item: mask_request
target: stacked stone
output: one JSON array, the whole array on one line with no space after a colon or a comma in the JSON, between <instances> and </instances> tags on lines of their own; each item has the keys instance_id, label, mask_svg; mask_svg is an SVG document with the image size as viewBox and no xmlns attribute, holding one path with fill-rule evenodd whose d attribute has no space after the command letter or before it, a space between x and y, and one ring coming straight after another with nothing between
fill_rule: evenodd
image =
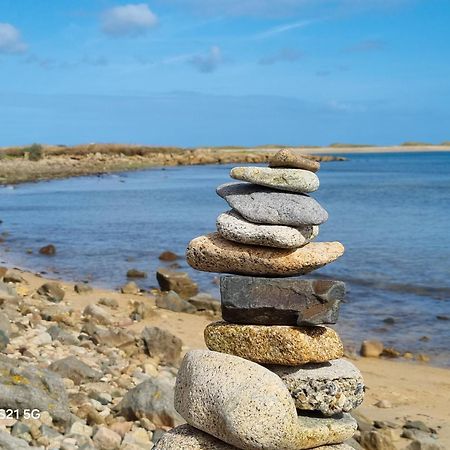
<instances>
[{"instance_id":1,"label":"stacked stone","mask_svg":"<svg viewBox=\"0 0 450 450\"><path fill-rule=\"evenodd\" d=\"M272 159L269 167L240 167L232 169L231 177L240 181L219 186L216 192L233 208L217 218L217 232L194 239L188 246L187 259L190 265L198 270L231 274L221 276L220 283L223 321L212 323L205 330L205 341L209 350L195 350L187 353L180 368L175 389L175 407L188 424L166 433L155 448L162 450L225 450L240 449L247 450L352 449L344 441L352 437L356 429L356 421L347 413L363 401L364 387L360 371L343 358L343 345L337 333L327 326L336 322L340 303L345 296L345 284L339 281L296 278L334 261L344 253L344 247L338 242L311 242L319 233L319 226L327 220L329 214L308 194L319 189L318 163L288 150L281 150Z\"/></svg>"}]
</instances>

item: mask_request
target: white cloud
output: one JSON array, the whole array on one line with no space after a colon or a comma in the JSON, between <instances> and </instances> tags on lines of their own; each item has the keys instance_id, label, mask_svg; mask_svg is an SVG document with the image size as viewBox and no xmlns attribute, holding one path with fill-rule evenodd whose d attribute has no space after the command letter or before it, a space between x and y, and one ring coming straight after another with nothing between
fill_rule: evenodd
<instances>
[{"instance_id":1,"label":"white cloud","mask_svg":"<svg viewBox=\"0 0 450 450\"><path fill-rule=\"evenodd\" d=\"M0 53L21 53L26 52L27 46L22 40L20 32L17 28L10 24L6 23L0 23Z\"/></svg>"},{"instance_id":2,"label":"white cloud","mask_svg":"<svg viewBox=\"0 0 450 450\"><path fill-rule=\"evenodd\" d=\"M263 32L256 35L255 36L256 39L262 39L274 36L283 33L296 29L305 27L317 21L309 20L303 20L305 21L300 21L292 23L289 23L273 27Z\"/></svg>"},{"instance_id":3,"label":"white cloud","mask_svg":"<svg viewBox=\"0 0 450 450\"><path fill-rule=\"evenodd\" d=\"M101 19L101 28L104 33L114 36L130 36L142 34L157 25L158 21L157 17L150 9L148 5L144 3L138 4L130 4L114 7L103 12Z\"/></svg>"},{"instance_id":4,"label":"white cloud","mask_svg":"<svg viewBox=\"0 0 450 450\"><path fill-rule=\"evenodd\" d=\"M221 50L218 46L213 46L207 53L203 54L194 55L187 61L192 65L197 68L200 72L205 73L210 73L216 70L221 63L223 62L223 58Z\"/></svg>"}]
</instances>

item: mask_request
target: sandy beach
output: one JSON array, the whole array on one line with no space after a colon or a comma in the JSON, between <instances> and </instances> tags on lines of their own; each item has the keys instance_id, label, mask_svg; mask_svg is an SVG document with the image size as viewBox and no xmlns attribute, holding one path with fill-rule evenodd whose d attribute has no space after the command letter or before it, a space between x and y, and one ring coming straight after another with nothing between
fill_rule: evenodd
<instances>
[{"instance_id":1,"label":"sandy beach","mask_svg":"<svg viewBox=\"0 0 450 450\"><path fill-rule=\"evenodd\" d=\"M364 422L364 417L389 424L383 432L388 433L398 449L406 448L411 441L400 437L403 424L408 420L419 420L437 431L440 443L446 448L450 448L450 410L447 406L450 402L450 371L434 367L421 363L407 363L375 358L352 357L352 360L362 372L367 386L366 396L363 405L357 409L357 414ZM119 307L111 311L111 320L115 327L138 334L147 326L155 326L168 330L183 341L183 352L196 348L205 348L202 333L205 326L213 320L218 320L210 315L178 313L158 308L155 304L155 296L147 293L136 295L125 294L115 291L95 288L89 292L79 294L74 291L74 284L69 282L60 282L65 294L64 300L58 306L70 309L75 322L74 327L82 324L82 312L86 306L97 303L100 298L114 299ZM41 276L17 269L13 271L22 280L14 285L18 293L32 308L38 287L49 280ZM152 311L150 315L138 322L134 322L129 319L134 302L145 302ZM48 362L54 360L58 348L47 345L46 350Z\"/></svg>"}]
</instances>

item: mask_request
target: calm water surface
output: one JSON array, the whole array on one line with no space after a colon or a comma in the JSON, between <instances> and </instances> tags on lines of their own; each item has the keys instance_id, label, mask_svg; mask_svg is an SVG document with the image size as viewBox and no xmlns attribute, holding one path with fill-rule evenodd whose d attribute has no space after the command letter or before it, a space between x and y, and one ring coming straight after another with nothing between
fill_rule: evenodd
<instances>
[{"instance_id":1,"label":"calm water surface","mask_svg":"<svg viewBox=\"0 0 450 450\"><path fill-rule=\"evenodd\" d=\"M450 153L419 154L351 155L349 161L324 163L320 172L321 189L314 195L329 212L330 220L321 227L320 240L339 240L347 247L346 255L335 263L316 272L315 276L333 277L347 281L349 301L342 307L341 319L337 327L345 340L358 346L362 339L376 338L403 351L423 352L432 355L434 364L450 366L450 321L440 320L436 316L450 316ZM198 166L158 169L100 177L75 178L0 189L0 217L3 221L2 228L10 233L5 244L11 251L2 255L6 262L36 271L45 271L60 278L78 280L87 279L100 286L117 287L125 282L125 273L132 266L152 273L161 265L157 256L167 248L182 255L190 238L215 230L215 217L228 206L215 193L215 186L229 181L228 174L231 166ZM181 265L200 283L202 290L217 294L217 288L213 281L214 275L194 272L182 260ZM56 244L58 251L53 258L39 256L35 250L48 243ZM157 285L153 275L142 283L143 287ZM395 318L395 325L387 325L383 319ZM35 254L27 256L26 249L33 249ZM419 340L426 335L429 341Z\"/></svg>"}]
</instances>

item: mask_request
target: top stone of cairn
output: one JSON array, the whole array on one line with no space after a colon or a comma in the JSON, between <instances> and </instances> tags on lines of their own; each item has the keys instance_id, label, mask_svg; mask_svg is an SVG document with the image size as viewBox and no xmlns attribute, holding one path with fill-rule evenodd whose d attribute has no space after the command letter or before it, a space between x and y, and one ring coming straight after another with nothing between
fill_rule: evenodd
<instances>
[{"instance_id":1,"label":"top stone of cairn","mask_svg":"<svg viewBox=\"0 0 450 450\"><path fill-rule=\"evenodd\" d=\"M269 167L297 168L307 170L313 172L317 172L320 168L320 163L316 161L312 160L301 155L291 149L282 149L275 154L271 159L269 163Z\"/></svg>"}]
</instances>

